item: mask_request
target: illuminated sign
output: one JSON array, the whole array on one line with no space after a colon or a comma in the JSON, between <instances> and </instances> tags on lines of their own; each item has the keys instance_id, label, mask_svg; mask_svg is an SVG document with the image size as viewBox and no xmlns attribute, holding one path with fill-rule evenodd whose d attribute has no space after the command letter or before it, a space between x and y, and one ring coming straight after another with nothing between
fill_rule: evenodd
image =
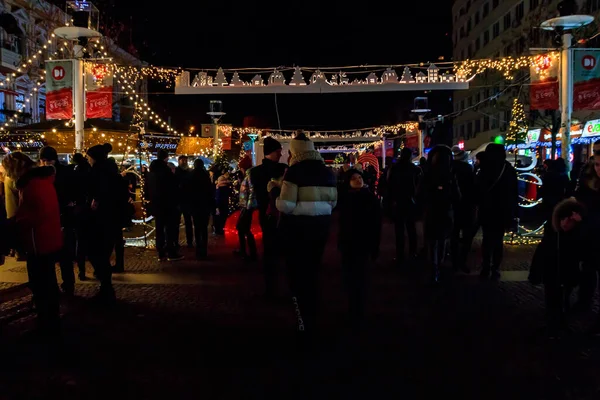
<instances>
[{"instance_id":1,"label":"illuminated sign","mask_svg":"<svg viewBox=\"0 0 600 400\"><path fill-rule=\"evenodd\" d=\"M596 119L598 120L592 120L587 122L584 127L582 137L588 137L600 135L600 119Z\"/></svg>"},{"instance_id":2,"label":"illuminated sign","mask_svg":"<svg viewBox=\"0 0 600 400\"><path fill-rule=\"evenodd\" d=\"M541 130L542 129L533 129L535 130L530 130L527 132L526 143L529 144L538 142L540 138Z\"/></svg>"}]
</instances>

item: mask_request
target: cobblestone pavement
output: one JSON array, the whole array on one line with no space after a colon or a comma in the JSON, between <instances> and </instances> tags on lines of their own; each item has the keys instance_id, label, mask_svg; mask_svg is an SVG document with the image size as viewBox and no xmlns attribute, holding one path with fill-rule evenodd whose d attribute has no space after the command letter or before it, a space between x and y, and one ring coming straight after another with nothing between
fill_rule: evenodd
<instances>
[{"instance_id":1,"label":"cobblestone pavement","mask_svg":"<svg viewBox=\"0 0 600 400\"><path fill-rule=\"evenodd\" d=\"M356 334L346 328L346 304L334 242L329 247L321 277L322 306L320 317L321 334L313 352L301 352L296 348L293 331L294 315L283 275L280 281L281 300L270 304L261 297L262 279L259 265L241 263L231 255L231 247L217 241L212 244L213 259L206 263L186 262L161 265L161 271L198 278L200 283L182 285L160 284L115 285L119 304L111 310L100 309L89 300L97 291L95 285L77 284L77 299L62 304L64 338L62 343L41 344L29 330L33 322L30 315L11 323L4 329L0 357L0 399L104 399L108 397L144 399L165 398L181 399L296 398L393 398L422 399L458 397L464 399L598 399L600 395L600 345L585 333L594 315L585 315L573 321L574 335L563 340L547 340L539 332L543 322L543 291L527 282L481 282L476 276L454 275L446 271L443 284L436 287L427 284L424 262L402 270L391 267L392 237L386 227L381 260L372 266L369 282L368 316L363 330ZM508 269L515 263L528 264L530 249L515 248L507 253ZM154 258L154 253L137 253L137 259Z\"/></svg>"}]
</instances>

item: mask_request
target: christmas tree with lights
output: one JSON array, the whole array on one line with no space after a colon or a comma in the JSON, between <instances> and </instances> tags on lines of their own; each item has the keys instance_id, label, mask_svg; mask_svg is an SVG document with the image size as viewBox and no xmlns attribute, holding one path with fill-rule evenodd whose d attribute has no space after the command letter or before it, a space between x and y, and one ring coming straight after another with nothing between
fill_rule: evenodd
<instances>
[{"instance_id":1,"label":"christmas tree with lights","mask_svg":"<svg viewBox=\"0 0 600 400\"><path fill-rule=\"evenodd\" d=\"M509 128L508 132L506 136L506 144L515 144L522 143L526 136L528 129L528 124L527 117L525 113L523 104L519 101L518 97L513 100L513 106L511 114L511 120L509 124Z\"/></svg>"}]
</instances>

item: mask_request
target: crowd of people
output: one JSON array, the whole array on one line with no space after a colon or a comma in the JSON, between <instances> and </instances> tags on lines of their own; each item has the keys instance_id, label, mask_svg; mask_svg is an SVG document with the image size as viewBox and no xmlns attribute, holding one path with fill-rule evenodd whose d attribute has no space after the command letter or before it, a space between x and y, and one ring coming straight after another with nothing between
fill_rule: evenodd
<instances>
[{"instance_id":1,"label":"crowd of people","mask_svg":"<svg viewBox=\"0 0 600 400\"><path fill-rule=\"evenodd\" d=\"M435 146L419 165L414 165L412 151L406 148L380 176L372 177L372 168L346 164L339 172L328 167L310 139L300 131L290 143L289 165L281 163L282 145L270 136L263 140L265 159L255 168L247 158L238 164L238 172L207 170L201 158L194 161L192 169L186 156L179 157L177 166L169 164L169 153L160 149L144 175L148 213L155 217L157 258L162 262L182 260L179 248L179 228L183 219L187 246L195 249L197 261L208 259L208 233L212 216L213 235L222 236L235 191L240 212L237 227L239 246L235 253L248 263L258 262L258 251L251 224L257 212L263 241L264 296L269 301L276 300L278 275L286 267L299 334L304 338L314 334L319 306L318 276L332 226L336 224L344 281L348 291L350 323L358 327L363 320L369 265L378 258L384 215L395 224L396 248L395 264L401 269L413 265L417 259L424 259L433 284L443 281L442 266L448 257L454 270L470 273L472 241L480 228L483 235L480 276L484 279L500 279L505 233L515 229L519 202L519 181L516 170L507 160L504 146L490 143L471 166L466 153L457 147ZM2 160L3 198L0 217L1 255L14 251L16 256L27 260L30 285L42 329L55 333L59 325L59 290L54 265L59 262L64 295L74 296L74 262L78 267L80 279L85 279L85 260L89 260L101 285L97 299L106 305L116 301L111 279L113 272L123 272L123 229L131 224L135 185L109 155L112 148L107 144L90 147L84 156L76 153L73 166L60 165L55 148L42 148L37 164L21 152L10 153ZM581 178L568 179L564 159L545 163L542 212L548 221L543 238L532 263L531 282L545 284L550 327L554 332L566 328L567 298L573 287L580 285L578 308L589 309L595 289L598 270L590 251L580 251L594 236L591 228L600 214L600 142L593 148L598 159L581 168ZM420 241L416 222L422 221L423 237ZM114 250L117 261L114 267L109 261Z\"/></svg>"}]
</instances>

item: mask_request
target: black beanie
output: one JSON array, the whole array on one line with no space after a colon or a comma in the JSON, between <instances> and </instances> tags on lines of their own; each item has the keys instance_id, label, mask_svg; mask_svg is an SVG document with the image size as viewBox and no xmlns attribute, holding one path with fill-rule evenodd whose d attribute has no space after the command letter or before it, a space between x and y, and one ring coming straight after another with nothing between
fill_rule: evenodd
<instances>
[{"instance_id":1,"label":"black beanie","mask_svg":"<svg viewBox=\"0 0 600 400\"><path fill-rule=\"evenodd\" d=\"M169 152L164 149L159 149L157 153L157 159L162 160L169 158Z\"/></svg>"},{"instance_id":2,"label":"black beanie","mask_svg":"<svg viewBox=\"0 0 600 400\"><path fill-rule=\"evenodd\" d=\"M58 161L58 156L57 152L55 148L49 146L45 146L40 150L39 155L39 159L42 160L54 161Z\"/></svg>"},{"instance_id":3,"label":"black beanie","mask_svg":"<svg viewBox=\"0 0 600 400\"><path fill-rule=\"evenodd\" d=\"M105 143L107 144L100 145L96 145L87 150L87 155L94 159L96 161L102 161L107 159L109 153L112 149L112 145Z\"/></svg>"},{"instance_id":4,"label":"black beanie","mask_svg":"<svg viewBox=\"0 0 600 400\"><path fill-rule=\"evenodd\" d=\"M280 142L270 137L266 137L263 142L264 151L264 155L266 156L271 154L276 151L282 149Z\"/></svg>"}]
</instances>

